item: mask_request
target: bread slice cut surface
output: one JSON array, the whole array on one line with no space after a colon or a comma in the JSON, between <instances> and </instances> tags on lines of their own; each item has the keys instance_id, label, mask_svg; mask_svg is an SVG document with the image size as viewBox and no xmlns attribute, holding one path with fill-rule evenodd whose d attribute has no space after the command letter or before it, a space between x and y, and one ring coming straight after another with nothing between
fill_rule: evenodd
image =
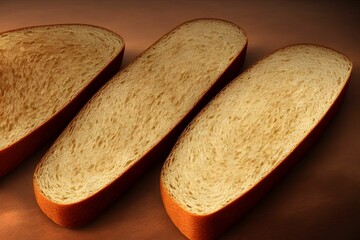
<instances>
[{"instance_id":1,"label":"bread slice cut surface","mask_svg":"<svg viewBox=\"0 0 360 240\"><path fill-rule=\"evenodd\" d=\"M94 86L89 87L100 73L108 72L108 64L113 63L120 67L124 43L120 36L103 28L93 26L76 24L56 25L32 27L6 32L0 34L0 175L4 174L20 160L21 152L31 152L47 138L59 126L64 127L64 123L69 121L68 115L72 115L75 108L72 103L76 98L76 104L83 104ZM59 114L63 111L61 118L57 116L56 123L49 130L49 126L43 127L43 125L52 121L55 116Z\"/></svg>"},{"instance_id":2,"label":"bread slice cut surface","mask_svg":"<svg viewBox=\"0 0 360 240\"><path fill-rule=\"evenodd\" d=\"M34 177L35 192L39 204L43 211L58 224L71 227L81 225L93 218L104 207L116 197L124 185L131 184L129 179L137 178L141 171L137 169L145 161L153 162L159 159L148 158L152 153L165 151L161 146L168 143L165 138L173 136L174 130L182 126L185 120L198 104L218 82L243 56L246 48L247 40L244 31L232 24L224 21L212 19L202 19L188 22L172 30L144 52L103 87L82 110L64 131L38 165Z\"/></svg>"},{"instance_id":3,"label":"bread slice cut surface","mask_svg":"<svg viewBox=\"0 0 360 240\"><path fill-rule=\"evenodd\" d=\"M285 161L313 131L337 101L347 83L352 67L351 62L340 53L324 47L309 45L295 45L278 50L243 73L218 94L190 124L185 130L166 161L161 172L161 192L166 209L174 222L185 235L191 239L201 239L212 238L218 234L217 228L228 222L243 210L241 204L245 206L256 199L246 198L254 188L268 181L267 177Z\"/></svg>"}]
</instances>

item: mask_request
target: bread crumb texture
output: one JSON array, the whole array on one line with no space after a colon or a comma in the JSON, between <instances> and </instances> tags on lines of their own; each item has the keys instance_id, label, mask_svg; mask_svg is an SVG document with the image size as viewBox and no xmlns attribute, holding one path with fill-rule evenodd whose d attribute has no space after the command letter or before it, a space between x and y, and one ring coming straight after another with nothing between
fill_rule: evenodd
<instances>
[{"instance_id":1,"label":"bread crumb texture","mask_svg":"<svg viewBox=\"0 0 360 240\"><path fill-rule=\"evenodd\" d=\"M319 122L338 96L350 74L351 68L351 62L339 53L323 47L308 45L297 45L285 48L276 52L263 60L248 70L227 86L195 119L189 126L175 147L164 165L161 175L162 182L168 192L182 208L197 215L203 215L210 214L222 208L239 197L246 192L267 175L285 158L289 155L304 138Z\"/></svg>"},{"instance_id":2,"label":"bread crumb texture","mask_svg":"<svg viewBox=\"0 0 360 240\"><path fill-rule=\"evenodd\" d=\"M100 90L70 124L44 157L37 169L34 180L45 197L54 202L64 204L79 202L98 192L120 176L151 149L160 142L193 107L238 55L246 43L246 37L240 29L229 23L217 20L197 20L182 25L165 36L141 55L131 64L117 75Z\"/></svg>"},{"instance_id":3,"label":"bread crumb texture","mask_svg":"<svg viewBox=\"0 0 360 240\"><path fill-rule=\"evenodd\" d=\"M119 53L123 46L122 40L114 34L106 30L96 27L81 25L56 25L50 26L28 28L0 34L0 150L13 144L40 126L65 106Z\"/></svg>"}]
</instances>

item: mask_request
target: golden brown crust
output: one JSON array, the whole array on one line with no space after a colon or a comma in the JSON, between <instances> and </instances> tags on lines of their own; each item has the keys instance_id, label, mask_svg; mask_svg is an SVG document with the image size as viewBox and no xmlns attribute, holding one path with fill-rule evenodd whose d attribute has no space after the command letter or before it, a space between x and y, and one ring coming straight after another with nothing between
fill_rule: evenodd
<instances>
[{"instance_id":1,"label":"golden brown crust","mask_svg":"<svg viewBox=\"0 0 360 240\"><path fill-rule=\"evenodd\" d=\"M32 131L15 143L3 149L0 149L0 177L5 175L33 153L43 144L52 137L56 136L70 121L86 102L90 99L92 95L114 75L119 71L124 53L124 44L117 54L102 71L83 88L68 104L40 126ZM17 31L25 29L38 28L52 26L76 25L93 27L105 29L97 26L82 24L59 24L55 25L46 25L22 28L5 32L6 33ZM106 29L105 30L112 33L120 39L124 43L123 39L118 34Z\"/></svg>"},{"instance_id":2,"label":"golden brown crust","mask_svg":"<svg viewBox=\"0 0 360 240\"><path fill-rule=\"evenodd\" d=\"M216 238L233 224L237 220L248 212L288 171L306 151L316 139L335 114L339 107L342 101L349 84L350 74L344 86L339 93L334 103L329 109L319 123L297 146L279 165L252 188L248 191L216 212L206 215L197 215L192 213L181 207L169 193L160 178L160 191L162 200L167 213L172 221L185 236L190 239L199 239L203 240ZM256 63L249 68L255 67ZM346 57L350 63L352 62ZM280 50L286 47L279 49Z\"/></svg>"}]
</instances>

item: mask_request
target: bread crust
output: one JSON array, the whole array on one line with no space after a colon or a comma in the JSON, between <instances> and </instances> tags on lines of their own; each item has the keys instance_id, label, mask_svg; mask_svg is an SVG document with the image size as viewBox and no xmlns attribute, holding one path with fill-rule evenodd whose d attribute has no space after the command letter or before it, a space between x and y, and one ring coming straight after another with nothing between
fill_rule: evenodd
<instances>
[{"instance_id":1,"label":"bread crust","mask_svg":"<svg viewBox=\"0 0 360 240\"><path fill-rule=\"evenodd\" d=\"M291 153L276 166L275 169L263 178L249 190L222 208L210 214L204 215L197 215L190 212L180 206L167 190L161 178L160 179L160 191L162 200L167 213L180 232L190 239L199 239L203 240L210 239L215 239L226 230L237 220L251 210L261 198L265 196L280 179L288 172L291 167L295 165L301 156L310 148L313 143L329 123L339 108L349 84L350 74L344 86L339 93L336 99L329 109L320 121L302 141L293 149ZM299 45L310 45L329 49L339 53L344 56L353 67L351 61L343 54L333 49L319 45L309 44L292 44L277 50L276 52L289 47ZM251 66L247 71L254 67L261 60Z\"/></svg>"},{"instance_id":2,"label":"bread crust","mask_svg":"<svg viewBox=\"0 0 360 240\"><path fill-rule=\"evenodd\" d=\"M60 204L51 201L44 196L37 185L35 180L33 181L35 196L39 206L46 215L56 223L62 226L67 227L74 228L82 226L90 222L121 195L124 191L148 169L156 163L155 158L158 161L164 161L181 133L192 119L227 83L231 81L233 77L237 76L244 62L247 46L247 36L246 43L243 48L229 66L225 69L223 73L214 83L211 87L193 107L175 126L172 130L141 158L132 166L115 180L99 191L87 198L79 202L71 204ZM204 18L188 21L174 28L154 43L153 46L174 30L183 25L195 21L204 20L219 20L212 18ZM232 23L228 22L240 30L246 37L246 34L244 30ZM142 52L136 59L141 58L143 54ZM148 49L143 52L146 52L152 45Z\"/></svg>"},{"instance_id":3,"label":"bread crust","mask_svg":"<svg viewBox=\"0 0 360 240\"><path fill-rule=\"evenodd\" d=\"M106 67L101 70L98 75L91 80L74 98L59 111L49 119L46 120L42 125L35 129L34 129L16 142L0 150L0 177L4 176L12 170L32 154L42 145L53 137L59 134L83 106L100 88L103 85L120 70L121 63L123 58L125 46L123 38L117 34L107 29L93 25L83 24L57 24L53 25L44 25L27 27L8 31L1 33L2 34L14 32L28 29L64 26L87 26L105 30L113 34L123 42L123 46L113 59L109 63Z\"/></svg>"}]
</instances>

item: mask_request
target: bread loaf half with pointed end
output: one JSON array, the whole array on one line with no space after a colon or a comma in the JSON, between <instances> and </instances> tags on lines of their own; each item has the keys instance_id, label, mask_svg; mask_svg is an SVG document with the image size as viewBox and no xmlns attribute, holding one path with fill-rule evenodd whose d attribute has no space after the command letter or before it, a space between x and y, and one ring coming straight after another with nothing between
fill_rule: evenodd
<instances>
[{"instance_id":1,"label":"bread loaf half with pointed end","mask_svg":"<svg viewBox=\"0 0 360 240\"><path fill-rule=\"evenodd\" d=\"M198 19L183 24L168 33L138 57L104 86L85 106L63 132L37 166L34 176L34 189L37 202L44 213L55 222L62 226L73 227L80 226L90 221L115 199L123 190L155 161L164 160L186 124L234 75L243 61L248 40L243 30L228 22L212 19Z\"/></svg>"},{"instance_id":2,"label":"bread loaf half with pointed end","mask_svg":"<svg viewBox=\"0 0 360 240\"><path fill-rule=\"evenodd\" d=\"M0 176L3 176L36 150L39 146L66 126L71 119L99 88L119 70L124 50L124 43L121 37L111 31L98 27L80 24L75 25L58 25L31 27L7 32L0 34Z\"/></svg>"},{"instance_id":3,"label":"bread loaf half with pointed end","mask_svg":"<svg viewBox=\"0 0 360 240\"><path fill-rule=\"evenodd\" d=\"M352 68L352 63L340 53L324 47L309 45L294 45L279 50L251 67L234 80L217 95L189 125L181 136L164 164L161 174L161 193L164 205L169 216L182 233L190 239L214 239L258 201L275 182L303 152L336 109L347 85Z\"/></svg>"}]
</instances>

